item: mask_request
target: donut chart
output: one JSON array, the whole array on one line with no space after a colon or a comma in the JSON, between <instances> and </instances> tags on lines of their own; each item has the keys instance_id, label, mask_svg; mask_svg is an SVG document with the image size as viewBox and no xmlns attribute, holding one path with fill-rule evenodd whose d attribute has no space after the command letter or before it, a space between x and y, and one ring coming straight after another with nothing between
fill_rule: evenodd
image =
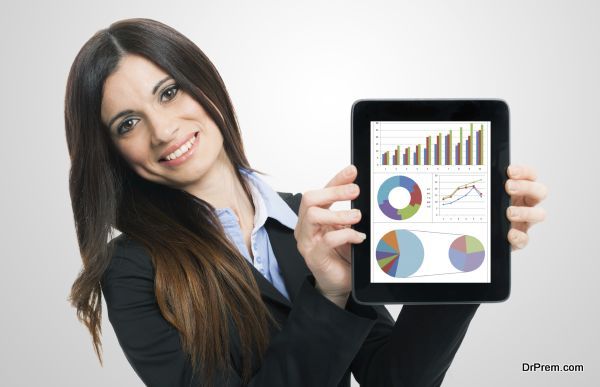
<instances>
[{"instance_id":1,"label":"donut chart","mask_svg":"<svg viewBox=\"0 0 600 387\"><path fill-rule=\"evenodd\" d=\"M383 182L378 190L377 199L379 207L384 214L388 217L395 220L404 220L409 218L416 214L421 205L422 199L422 195L420 187L415 181L408 177L400 175L390 177ZM394 189L400 187L406 189L410 195L410 201L406 207L402 208L396 208L390 203L389 198L390 192Z\"/></svg>"},{"instance_id":2,"label":"donut chart","mask_svg":"<svg viewBox=\"0 0 600 387\"><path fill-rule=\"evenodd\" d=\"M424 256L424 249L421 240L412 232L405 230L394 230L385 234L379 241L376 248L376 257L379 267L387 274L393 277L400 278L406 278L413 274L419 269L423 262Z\"/></svg>"},{"instance_id":3,"label":"donut chart","mask_svg":"<svg viewBox=\"0 0 600 387\"><path fill-rule=\"evenodd\" d=\"M480 267L484 260L485 256L485 252L483 244L476 238L468 235L464 235L455 239L450 246L449 251L449 257L452 264L455 268L463 272L470 272Z\"/></svg>"}]
</instances>

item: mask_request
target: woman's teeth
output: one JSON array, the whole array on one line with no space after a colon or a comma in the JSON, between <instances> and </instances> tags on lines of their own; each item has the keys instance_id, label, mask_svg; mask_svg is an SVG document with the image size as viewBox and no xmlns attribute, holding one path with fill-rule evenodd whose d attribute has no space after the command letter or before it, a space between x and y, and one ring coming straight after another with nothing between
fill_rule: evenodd
<instances>
[{"instance_id":1,"label":"woman's teeth","mask_svg":"<svg viewBox=\"0 0 600 387\"><path fill-rule=\"evenodd\" d=\"M167 156L165 160L172 160L179 157L187 152L192 146L195 141L196 137L194 135L189 141L184 144L179 148L175 151Z\"/></svg>"}]
</instances>

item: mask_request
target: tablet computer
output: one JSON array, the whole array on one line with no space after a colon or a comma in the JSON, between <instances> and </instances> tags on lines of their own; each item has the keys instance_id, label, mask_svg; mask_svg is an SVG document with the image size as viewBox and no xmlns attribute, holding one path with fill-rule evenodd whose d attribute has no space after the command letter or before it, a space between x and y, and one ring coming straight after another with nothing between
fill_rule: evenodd
<instances>
[{"instance_id":1,"label":"tablet computer","mask_svg":"<svg viewBox=\"0 0 600 387\"><path fill-rule=\"evenodd\" d=\"M352 295L357 302L365 304L427 304L501 302L508 298L510 290L510 245L507 238L510 223L505 215L511 199L505 191L509 161L509 108L503 100L444 100L422 99L418 100L358 100L352 105L351 120L352 163L357 167L358 175L355 182L360 188L360 194L351 204L362 211L361 221L352 227L368 235L364 243L352 245Z\"/></svg>"}]
</instances>

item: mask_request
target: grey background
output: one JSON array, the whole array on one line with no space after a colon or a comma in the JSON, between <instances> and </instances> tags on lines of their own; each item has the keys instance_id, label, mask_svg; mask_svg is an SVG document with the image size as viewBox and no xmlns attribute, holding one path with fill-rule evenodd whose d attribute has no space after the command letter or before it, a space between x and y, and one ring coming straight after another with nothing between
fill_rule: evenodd
<instances>
[{"instance_id":1,"label":"grey background","mask_svg":"<svg viewBox=\"0 0 600 387\"><path fill-rule=\"evenodd\" d=\"M13 2L1 5L0 22L2 87L2 201L2 268L0 272L0 384L7 386L142 386L123 355L107 317L103 316L104 369L99 366L87 332L65 299L81 265L77 247L67 185L69 163L63 126L63 101L67 72L79 48L93 33L118 19L147 16L169 24L194 40L215 64L224 79L238 114L248 155L252 165L271 174L268 180L277 191L300 192L321 187L340 169L350 162L350 106L358 98L504 98L511 107L512 161L533 166L549 189L547 221L531 229L529 247L513 255L513 292L508 302L481 306L445 379L444 386L591 386L599 375L598 257L594 228L600 215L597 206L598 131L599 7L597 2L471 1L367 1L237 2L121 1L91 2ZM522 363L584 364L584 373L522 372ZM334 208L349 208L349 203L337 203ZM389 306L395 317L401 306Z\"/></svg>"}]
</instances>

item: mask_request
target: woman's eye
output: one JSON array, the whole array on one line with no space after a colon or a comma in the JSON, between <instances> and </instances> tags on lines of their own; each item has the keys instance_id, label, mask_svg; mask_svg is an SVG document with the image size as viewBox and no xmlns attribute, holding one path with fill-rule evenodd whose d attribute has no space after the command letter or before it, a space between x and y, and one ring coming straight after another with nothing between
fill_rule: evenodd
<instances>
[{"instance_id":1,"label":"woman's eye","mask_svg":"<svg viewBox=\"0 0 600 387\"><path fill-rule=\"evenodd\" d=\"M173 85L167 89L162 93L161 98L164 97L166 97L168 101L169 100L173 99L177 93L177 92L179 88L177 85Z\"/></svg>"},{"instance_id":2,"label":"woman's eye","mask_svg":"<svg viewBox=\"0 0 600 387\"><path fill-rule=\"evenodd\" d=\"M132 129L134 125L133 122L138 120L133 118L132 118L128 118L122 122L118 127L117 129L117 133L120 135L123 134L123 130L121 129L126 129L126 131L128 131Z\"/></svg>"}]
</instances>

